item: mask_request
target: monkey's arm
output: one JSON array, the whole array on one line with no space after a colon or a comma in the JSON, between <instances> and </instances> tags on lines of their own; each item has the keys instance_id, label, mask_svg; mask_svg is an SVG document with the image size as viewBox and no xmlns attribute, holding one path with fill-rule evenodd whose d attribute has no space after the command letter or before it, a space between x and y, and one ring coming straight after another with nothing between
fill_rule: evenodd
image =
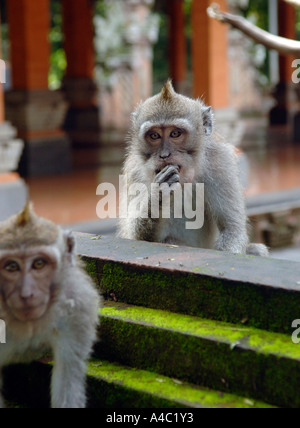
<instances>
[{"instance_id":1,"label":"monkey's arm","mask_svg":"<svg viewBox=\"0 0 300 428\"><path fill-rule=\"evenodd\" d=\"M234 27L234 28L238 29L258 43L262 44L269 49L274 49L280 53L286 55L294 55L299 58L300 52L300 42L293 40L277 36L265 31L254 25L243 17L235 15L220 11L219 6L215 4L208 8L207 12L210 17L219 20L220 22L227 23Z\"/></svg>"},{"instance_id":2,"label":"monkey's arm","mask_svg":"<svg viewBox=\"0 0 300 428\"><path fill-rule=\"evenodd\" d=\"M101 300L90 279L86 274L79 269L74 269L69 276L64 298L58 312L60 316L57 320L57 324L56 333L53 337L52 344L54 355L54 365L51 383L51 404L52 408L84 408L86 405L86 364L92 350L92 347L96 340L97 331L96 327L99 319L99 308L101 305Z\"/></svg>"},{"instance_id":3,"label":"monkey's arm","mask_svg":"<svg viewBox=\"0 0 300 428\"><path fill-rule=\"evenodd\" d=\"M127 212L122 214L119 219L118 226L118 231L117 233L118 237L125 239L149 241L153 241L154 232L157 220L151 218L150 191L147 194L146 189L144 194L139 193L133 196L128 195L130 185L133 183L129 180L127 192L128 201L126 201L126 206ZM143 218L139 213L144 213L145 218Z\"/></svg>"},{"instance_id":4,"label":"monkey's arm","mask_svg":"<svg viewBox=\"0 0 300 428\"><path fill-rule=\"evenodd\" d=\"M85 408L86 403L85 390L85 364L81 357L77 356L76 341L74 336L73 340L69 339L58 342L55 354L54 352L55 363L52 376L51 387L51 408Z\"/></svg>"},{"instance_id":5,"label":"monkey's arm","mask_svg":"<svg viewBox=\"0 0 300 428\"><path fill-rule=\"evenodd\" d=\"M122 219L119 219L117 236L124 239L136 240L140 240L144 241L153 242L154 231L156 226L157 221L150 218L146 219L140 218L126 218Z\"/></svg>"},{"instance_id":6,"label":"monkey's arm","mask_svg":"<svg viewBox=\"0 0 300 428\"><path fill-rule=\"evenodd\" d=\"M118 236L123 239L142 240L142 241L155 242L156 234L156 229L160 218L154 218L152 209L154 205L160 208L162 193L151 192L151 184L155 184L159 186L162 184L166 184L166 192L170 191L171 186L179 182L179 176L178 167L173 165L168 165L155 176L154 183L149 182L145 177L135 177L128 173L128 185L127 194L128 198L127 213L124 218L120 218L118 228ZM130 195L130 188L132 184L139 183L138 180L143 184L143 188L140 189L137 195ZM129 170L128 166L126 169Z\"/></svg>"},{"instance_id":7,"label":"monkey's arm","mask_svg":"<svg viewBox=\"0 0 300 428\"><path fill-rule=\"evenodd\" d=\"M126 158L123 169L123 176L126 177L127 187L125 194L120 194L121 203L120 204L120 215L117 230L117 236L124 239L150 241L154 233L155 222L151 218L148 213L150 208L150 195L149 190L150 184L147 175L140 166L142 163L140 156L134 153L130 153ZM141 188L137 187L142 184L144 188L143 192L141 194ZM144 219L140 214L144 213Z\"/></svg>"},{"instance_id":8,"label":"monkey's arm","mask_svg":"<svg viewBox=\"0 0 300 428\"><path fill-rule=\"evenodd\" d=\"M215 245L215 249L221 251L227 251L238 254L238 253L245 254L248 243L247 220L245 205L242 189L239 180L238 170L233 148L226 144L212 143L208 150L207 157L208 170L204 181L205 187L205 200L209 211L216 222L220 235Z\"/></svg>"}]
</instances>

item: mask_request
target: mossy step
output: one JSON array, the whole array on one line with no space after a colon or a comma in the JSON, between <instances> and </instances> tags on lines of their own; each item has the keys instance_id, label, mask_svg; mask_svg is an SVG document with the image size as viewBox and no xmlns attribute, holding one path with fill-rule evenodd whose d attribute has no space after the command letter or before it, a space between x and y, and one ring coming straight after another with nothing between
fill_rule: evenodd
<instances>
[{"instance_id":1,"label":"mossy step","mask_svg":"<svg viewBox=\"0 0 300 428\"><path fill-rule=\"evenodd\" d=\"M282 334L263 331L249 327L236 325L158 310L140 307L135 307L121 303L107 302L101 312L100 342L96 348L96 355L109 361L115 361L125 365L151 371L214 389L250 397L282 407L300 407L300 345L294 345L290 337Z\"/></svg>"},{"instance_id":2,"label":"mossy step","mask_svg":"<svg viewBox=\"0 0 300 428\"><path fill-rule=\"evenodd\" d=\"M88 376L87 388L89 407L94 408L180 408L184 407L191 408L268 408L273 407L262 402L199 387L171 378L154 373L127 367L101 360L92 360L88 366L87 372ZM34 363L29 365L17 365L5 370L5 389L10 401L14 403L12 407L45 408L49 407L49 395L51 364Z\"/></svg>"},{"instance_id":3,"label":"mossy step","mask_svg":"<svg viewBox=\"0 0 300 428\"><path fill-rule=\"evenodd\" d=\"M180 247L164 244L125 240L103 236L76 234L78 252L86 264L86 269L98 285L102 293L108 296L112 295L119 301L130 304L198 316L211 319L240 324L247 320L248 325L265 330L290 334L292 320L299 319L300 295L300 263L237 255L194 248Z\"/></svg>"},{"instance_id":4,"label":"mossy step","mask_svg":"<svg viewBox=\"0 0 300 428\"><path fill-rule=\"evenodd\" d=\"M105 407L112 407L116 408L125 407L153 407L158 408L166 407L215 408L267 408L271 406L261 402L199 387L175 379L160 375L155 373L122 366L117 364L104 361L98 362L95 361L90 363L88 370L89 379L90 383L93 387L93 397L100 403L105 401Z\"/></svg>"}]
</instances>

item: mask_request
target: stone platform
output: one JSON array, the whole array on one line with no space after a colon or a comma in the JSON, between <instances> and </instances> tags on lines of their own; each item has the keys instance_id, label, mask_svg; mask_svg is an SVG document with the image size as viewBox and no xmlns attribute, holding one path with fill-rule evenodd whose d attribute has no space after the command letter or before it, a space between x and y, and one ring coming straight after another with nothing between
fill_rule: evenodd
<instances>
[{"instance_id":1,"label":"stone platform","mask_svg":"<svg viewBox=\"0 0 300 428\"><path fill-rule=\"evenodd\" d=\"M106 302L100 312L101 323L98 342L87 370L88 406L94 408L267 408L271 407L300 408L300 351L296 327L291 329L293 321L299 319L300 289L299 281L300 267L299 263L228 254L218 252L81 234L76 234L78 253L85 262L87 271L94 280ZM14 366L4 371L4 393L9 405L36 408L49 407L49 398L51 366L44 361L27 366Z\"/></svg>"}]
</instances>

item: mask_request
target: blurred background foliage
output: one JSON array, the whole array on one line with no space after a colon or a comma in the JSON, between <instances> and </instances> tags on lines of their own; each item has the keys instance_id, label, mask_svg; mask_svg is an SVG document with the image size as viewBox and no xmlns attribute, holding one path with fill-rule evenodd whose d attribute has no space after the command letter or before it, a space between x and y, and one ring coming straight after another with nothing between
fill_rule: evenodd
<instances>
[{"instance_id":1,"label":"blurred background foliage","mask_svg":"<svg viewBox=\"0 0 300 428\"><path fill-rule=\"evenodd\" d=\"M49 76L49 84L50 88L55 89L59 88L66 68L66 60L63 48L62 20L61 11L61 4L60 0L51 0L51 28L50 39L52 48L51 59L51 66ZM167 11L170 0L156 0L154 7L154 12L159 14L159 20L160 28L158 41L154 46L153 80L154 84L154 94L158 90L169 75L169 64L166 60L168 51L168 39L169 25ZM265 0L250 0L248 6L240 9L242 14L253 21L259 26L264 29L268 29L268 2ZM192 79L191 72L191 38L192 34L191 25L191 14L192 0L184 0L184 7L186 18L186 32L188 56L188 79ZM95 11L98 16L105 17L107 6L104 0L96 0L95 5ZM262 75L266 78L262 80L267 82L268 70L268 55L267 52L262 64L258 66ZM258 54L254 44L252 50L253 55ZM300 18L298 26L300 35Z\"/></svg>"},{"instance_id":2,"label":"blurred background foliage","mask_svg":"<svg viewBox=\"0 0 300 428\"><path fill-rule=\"evenodd\" d=\"M61 0L51 0L51 29L49 37L51 44L50 68L49 75L49 88L54 90L59 88L61 84L67 65L67 63L64 49L63 48L63 38L62 19Z\"/></svg>"},{"instance_id":3,"label":"blurred background foliage","mask_svg":"<svg viewBox=\"0 0 300 428\"><path fill-rule=\"evenodd\" d=\"M65 71L67 64L63 44L62 18L61 11L61 0L51 0L51 31L49 36L51 44L51 51L49 81L49 88L56 89L60 87ZM171 0L156 0L154 10L160 17L160 26L159 39L154 48L154 60L153 69L154 91L161 86L168 76L168 62L166 61L168 49L168 30L169 26L167 12L167 8ZM264 0L249 0L246 7L240 7L240 11L246 18L250 19L260 27L267 30L268 28L268 1ZM1 28L2 44L2 58L7 61L9 57L8 29L6 21L5 4L5 0L0 0L0 6L2 22ZM190 74L191 66L191 21L190 19L192 0L184 0L184 6L186 17L186 31L188 55L188 69ZM262 81L267 83L269 66L268 51L258 67L263 77ZM106 10L107 6L104 0L95 0L95 14L105 17ZM300 37L300 9L297 12L297 22L298 40ZM253 43L251 54L257 55L257 49Z\"/></svg>"},{"instance_id":4,"label":"blurred background foliage","mask_svg":"<svg viewBox=\"0 0 300 428\"><path fill-rule=\"evenodd\" d=\"M269 27L268 10L268 0L250 0L247 7L240 7L242 15L253 22L257 26L267 31ZM252 41L250 49L250 53L253 57L257 68L260 73L260 82L262 86L268 86L270 82L269 77L269 51L265 47L259 46Z\"/></svg>"}]
</instances>

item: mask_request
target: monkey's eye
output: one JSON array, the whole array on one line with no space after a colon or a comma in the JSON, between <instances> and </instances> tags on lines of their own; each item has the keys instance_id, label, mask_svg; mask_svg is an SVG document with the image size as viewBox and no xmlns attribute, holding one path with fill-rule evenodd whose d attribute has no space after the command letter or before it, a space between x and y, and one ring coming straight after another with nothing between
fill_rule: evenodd
<instances>
[{"instance_id":1,"label":"monkey's eye","mask_svg":"<svg viewBox=\"0 0 300 428\"><path fill-rule=\"evenodd\" d=\"M32 268L35 270L41 270L46 266L47 262L43 259L38 259L33 263Z\"/></svg>"},{"instance_id":2,"label":"monkey's eye","mask_svg":"<svg viewBox=\"0 0 300 428\"><path fill-rule=\"evenodd\" d=\"M182 134L183 133L179 130L175 130L171 132L170 137L173 138L179 138Z\"/></svg>"},{"instance_id":3,"label":"monkey's eye","mask_svg":"<svg viewBox=\"0 0 300 428\"><path fill-rule=\"evenodd\" d=\"M161 138L160 134L156 132L153 132L149 134L150 138L153 140L157 140Z\"/></svg>"},{"instance_id":4,"label":"monkey's eye","mask_svg":"<svg viewBox=\"0 0 300 428\"><path fill-rule=\"evenodd\" d=\"M17 272L21 270L19 264L17 262L13 261L9 261L5 264L4 269L8 272L13 273Z\"/></svg>"}]
</instances>

